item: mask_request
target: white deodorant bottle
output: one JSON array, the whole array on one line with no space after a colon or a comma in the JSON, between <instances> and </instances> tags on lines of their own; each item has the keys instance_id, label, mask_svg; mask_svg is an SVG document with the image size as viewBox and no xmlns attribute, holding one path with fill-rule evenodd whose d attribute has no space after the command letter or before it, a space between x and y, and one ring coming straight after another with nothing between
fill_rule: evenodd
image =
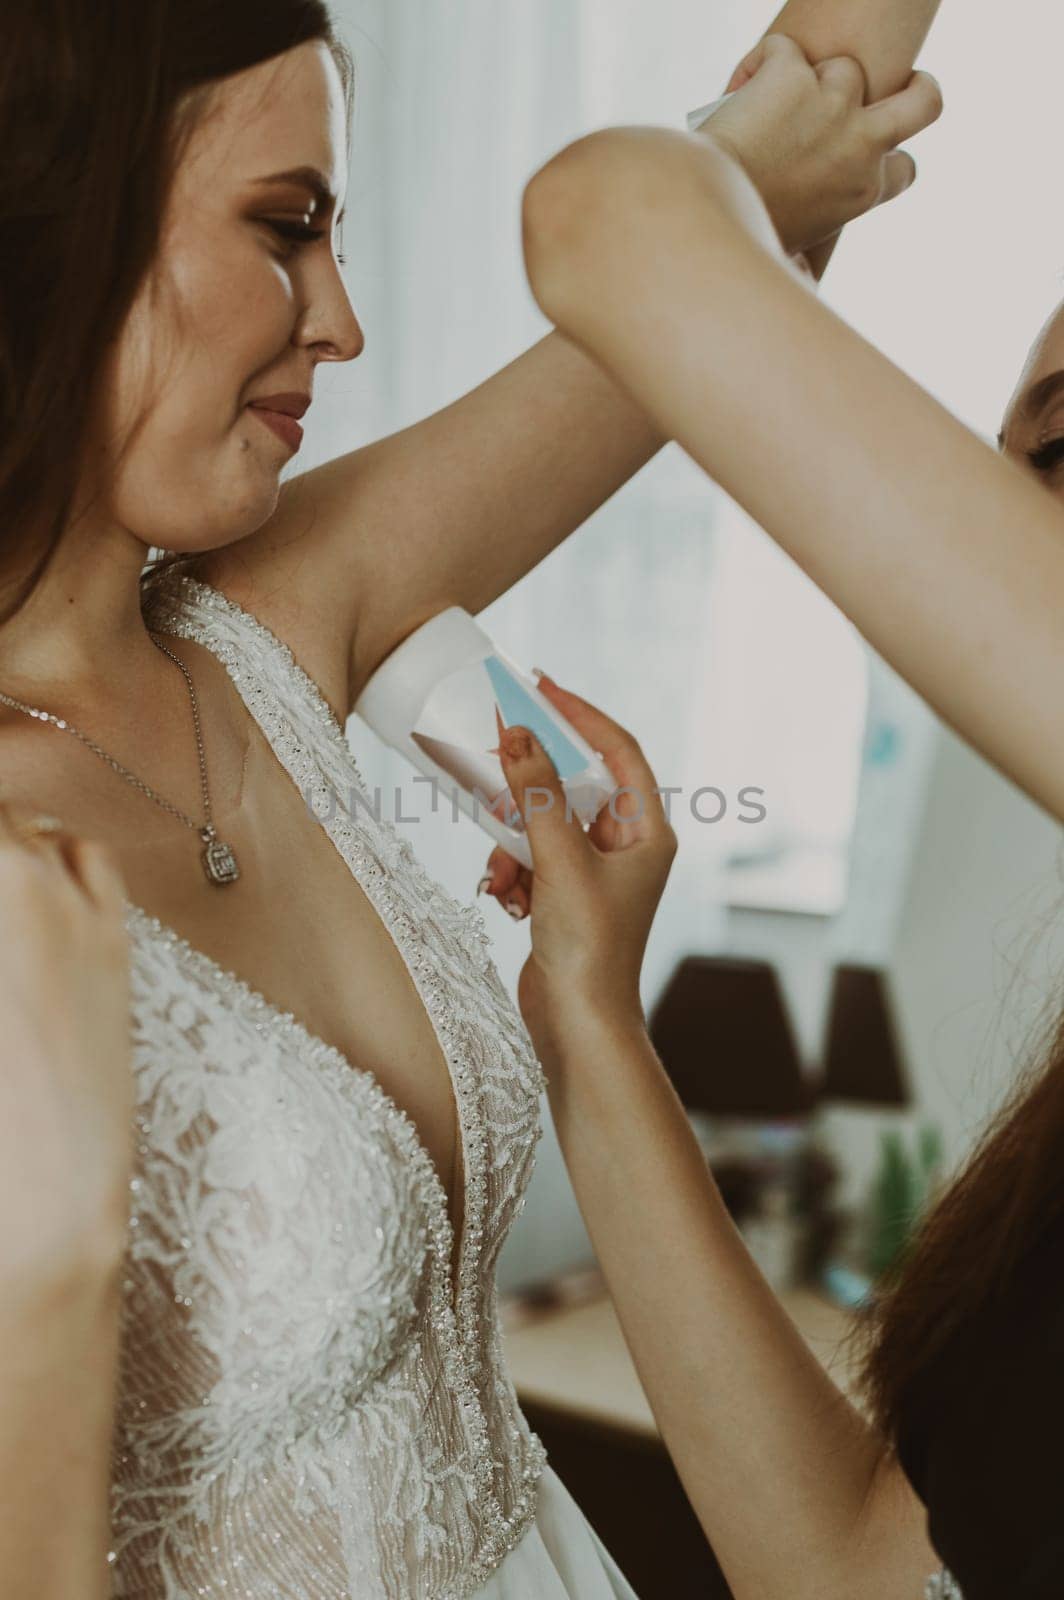
<instances>
[{"instance_id":1,"label":"white deodorant bottle","mask_svg":"<svg viewBox=\"0 0 1064 1600\"><path fill-rule=\"evenodd\" d=\"M602 759L544 696L533 679L504 655L468 612L456 606L443 611L412 633L384 660L362 692L354 711L390 746L405 756L420 772L527 868L534 865L525 825L514 803L497 752L502 731L513 724L527 727L536 735L555 767L571 810L584 824L590 823L618 786ZM526 799L529 807L546 806L547 796L533 793Z\"/></svg>"}]
</instances>

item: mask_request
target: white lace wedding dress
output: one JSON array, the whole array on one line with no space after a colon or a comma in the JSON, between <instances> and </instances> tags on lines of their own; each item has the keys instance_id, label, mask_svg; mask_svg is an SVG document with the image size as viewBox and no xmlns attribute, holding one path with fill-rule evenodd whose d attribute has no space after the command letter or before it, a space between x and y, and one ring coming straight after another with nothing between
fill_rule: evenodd
<instances>
[{"instance_id":1,"label":"white lace wedding dress","mask_svg":"<svg viewBox=\"0 0 1064 1600\"><path fill-rule=\"evenodd\" d=\"M393 936L429 1015L451 1071L464 1155L465 1207L456 1284L446 1194L413 1124L371 1076L143 909L129 902L137 1156L132 1188L112 1477L112 1594L132 1600L415 1600L636 1600L632 1591L555 1475L521 1413L502 1358L494 1283L495 1262L532 1172L542 1075L527 1034L489 956L482 917L432 882L391 822L377 822L343 730L284 642L221 592L171 567L145 583L144 608L153 628L201 642L219 657L283 767L304 793L337 849ZM349 807L352 784L367 804Z\"/></svg>"}]
</instances>

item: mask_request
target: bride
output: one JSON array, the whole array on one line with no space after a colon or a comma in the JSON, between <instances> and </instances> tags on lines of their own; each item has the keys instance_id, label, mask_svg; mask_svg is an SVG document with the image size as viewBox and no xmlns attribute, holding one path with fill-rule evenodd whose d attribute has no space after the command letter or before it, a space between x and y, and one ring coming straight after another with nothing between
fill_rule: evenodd
<instances>
[{"instance_id":1,"label":"bride","mask_svg":"<svg viewBox=\"0 0 1064 1600\"><path fill-rule=\"evenodd\" d=\"M364 341L334 254L344 184L351 67L318 0L86 0L24 9L8 20L3 114L3 610L0 622L0 902L8 933L0 992L8 1052L0 1108L0 1412L0 1587L5 1595L282 1600L612 1599L632 1592L550 1469L518 1406L500 1351L493 1267L530 1175L544 1075L489 956L481 918L433 883L392 825L327 802L362 785L343 727L363 684L399 639L450 602L476 613L536 564L642 465L666 439L594 362L556 333L438 417L281 484L320 363L356 359ZM891 141L793 150L765 174L765 203L783 208L795 253L911 182L911 166L889 148L932 118L898 94ZM793 0L786 24L814 55L861 49L873 97L901 89L935 7L931 0L878 0L851 40L842 3ZM874 23L891 11L888 45Z\"/></svg>"}]
</instances>

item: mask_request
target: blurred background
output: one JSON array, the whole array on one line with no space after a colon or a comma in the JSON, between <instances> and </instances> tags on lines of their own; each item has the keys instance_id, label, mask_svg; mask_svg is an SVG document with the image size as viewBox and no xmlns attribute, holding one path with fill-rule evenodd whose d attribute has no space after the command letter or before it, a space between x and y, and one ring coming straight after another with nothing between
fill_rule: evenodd
<instances>
[{"instance_id":1,"label":"blurred background","mask_svg":"<svg viewBox=\"0 0 1064 1600\"><path fill-rule=\"evenodd\" d=\"M661 783L681 788L672 809L681 847L647 953L643 1000L657 1046L693 1117L726 1198L764 1271L825 1361L931 1195L963 1158L1024 1062L1060 978L1060 828L948 731L800 571L673 445L480 620L504 651L595 701L637 733ZM684 125L686 112L713 99L779 7L689 0L333 0L360 72L343 248L367 349L352 367L323 370L299 470L419 419L477 384L550 330L525 285L519 242L520 192L531 173L567 141L612 122ZM921 62L942 81L947 114L914 145L921 177L908 195L847 231L820 291L828 303L977 431L992 439L1030 341L1064 290L1064 214L1057 200L1059 75L1064 27L1058 0L1028 0L1012 8L946 1ZM559 1466L644 1596L717 1593L662 1463L655 1431L611 1317L548 1121L528 1202L501 1263L515 1370L530 1412ZM460 900L471 901L492 841L469 821L433 813L405 767L354 717L347 730L364 777L394 818L394 785L403 784L404 828L429 868ZM670 1530L671 1563L626 1545L615 1485L600 1508L593 1487L625 1461L624 1475ZM511 992L528 949L529 931L487 904L496 962ZM774 471L773 437L764 437L764 471Z\"/></svg>"}]
</instances>

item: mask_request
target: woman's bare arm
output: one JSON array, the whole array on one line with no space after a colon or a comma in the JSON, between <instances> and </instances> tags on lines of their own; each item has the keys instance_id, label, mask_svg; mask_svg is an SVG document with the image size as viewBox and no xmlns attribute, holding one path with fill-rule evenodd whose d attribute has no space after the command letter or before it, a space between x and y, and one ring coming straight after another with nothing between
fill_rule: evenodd
<instances>
[{"instance_id":1,"label":"woman's bare arm","mask_svg":"<svg viewBox=\"0 0 1064 1600\"><path fill-rule=\"evenodd\" d=\"M543 1049L553 1117L573 1185L653 1411L695 1512L738 1600L891 1600L922 1595L925 1579L941 1565L926 1535L926 1512L879 1436L828 1376L761 1275L727 1213L684 1112L637 1017L627 1024L583 1006L554 1054Z\"/></svg>"},{"instance_id":2,"label":"woman's bare arm","mask_svg":"<svg viewBox=\"0 0 1064 1600\"><path fill-rule=\"evenodd\" d=\"M905 87L942 0L789 0L766 32L785 34L796 42L810 61L817 62L845 54L861 62L866 77L869 102L881 99Z\"/></svg>"},{"instance_id":3,"label":"woman's bare arm","mask_svg":"<svg viewBox=\"0 0 1064 1600\"><path fill-rule=\"evenodd\" d=\"M657 129L611 129L571 146L536 176L525 193L526 258L533 288L548 314L644 406L655 425L672 435L767 530L946 722L1050 813L1064 820L1064 628L1064 522L1059 505L1035 480L988 446L814 297L782 254L760 197L735 162L704 139Z\"/></svg>"},{"instance_id":4,"label":"woman's bare arm","mask_svg":"<svg viewBox=\"0 0 1064 1600\"><path fill-rule=\"evenodd\" d=\"M105 1600L111 1591L111 1569L108 1563L110 1470L121 1294L122 1248L117 1238L113 1250L101 1251L64 1271L37 1272L24 1264L12 1275L0 1258L0 1597L4 1600Z\"/></svg>"}]
</instances>

